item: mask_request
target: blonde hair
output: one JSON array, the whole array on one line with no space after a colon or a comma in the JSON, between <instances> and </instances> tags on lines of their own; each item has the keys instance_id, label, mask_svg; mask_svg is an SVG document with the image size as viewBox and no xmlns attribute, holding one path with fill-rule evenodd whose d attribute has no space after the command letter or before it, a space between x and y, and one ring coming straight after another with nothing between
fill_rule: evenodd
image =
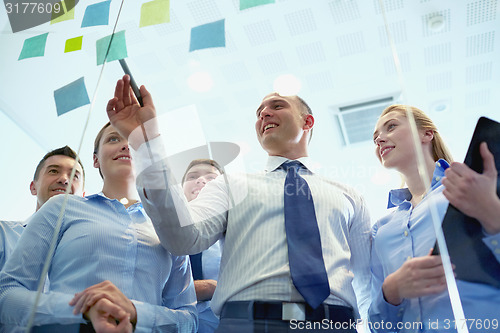
<instances>
[{"instance_id":1,"label":"blonde hair","mask_svg":"<svg viewBox=\"0 0 500 333\"><path fill-rule=\"evenodd\" d=\"M452 156L439 133L438 134L437 128L430 118L421 110L416 107L398 104L395 104L385 108L380 116L381 117L391 112L397 112L401 114L406 117L406 110L409 109L412 113L414 117L416 125L419 130L433 130L432 153L434 161L441 159L443 159L450 163L453 162Z\"/></svg>"}]
</instances>

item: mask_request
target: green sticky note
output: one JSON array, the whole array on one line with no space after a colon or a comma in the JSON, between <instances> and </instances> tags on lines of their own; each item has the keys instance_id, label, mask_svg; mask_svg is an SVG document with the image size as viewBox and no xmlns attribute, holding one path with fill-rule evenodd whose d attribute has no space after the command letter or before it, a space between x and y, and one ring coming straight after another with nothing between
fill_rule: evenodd
<instances>
[{"instance_id":1,"label":"green sticky note","mask_svg":"<svg viewBox=\"0 0 500 333\"><path fill-rule=\"evenodd\" d=\"M58 7L54 7L54 9L52 13L52 18L49 24L53 24L69 20L73 20L74 19L75 11L75 0L62 0L56 4L60 5ZM59 9L57 14L55 8ZM72 8L68 11L67 12L67 8Z\"/></svg>"},{"instance_id":2,"label":"green sticky note","mask_svg":"<svg viewBox=\"0 0 500 333\"><path fill-rule=\"evenodd\" d=\"M144 3L141 7L141 11L140 22L139 27L149 26L159 24L170 22L170 0L155 0L148 2Z\"/></svg>"},{"instance_id":3,"label":"green sticky note","mask_svg":"<svg viewBox=\"0 0 500 333\"><path fill-rule=\"evenodd\" d=\"M69 39L66 40L64 53L70 52L77 51L82 49L82 44L83 36L78 36L80 37L77 37Z\"/></svg>"},{"instance_id":4,"label":"green sticky note","mask_svg":"<svg viewBox=\"0 0 500 333\"><path fill-rule=\"evenodd\" d=\"M123 59L127 57L127 53L125 37L125 30L123 30L115 33L111 42L111 36L113 35L107 36L96 41L97 65L100 65L104 63L104 59L106 58L106 63L114 60ZM108 47L111 43L111 45L108 53ZM107 58L105 57L107 53Z\"/></svg>"},{"instance_id":5,"label":"green sticky note","mask_svg":"<svg viewBox=\"0 0 500 333\"><path fill-rule=\"evenodd\" d=\"M275 0L240 0L240 10L242 10L258 6L268 4L275 3Z\"/></svg>"},{"instance_id":6,"label":"green sticky note","mask_svg":"<svg viewBox=\"0 0 500 333\"><path fill-rule=\"evenodd\" d=\"M196 50L209 48L216 47L225 47L225 21L223 20L214 22L198 26L191 29L190 52Z\"/></svg>"},{"instance_id":7,"label":"green sticky note","mask_svg":"<svg viewBox=\"0 0 500 333\"><path fill-rule=\"evenodd\" d=\"M89 98L84 81L84 76L65 86L54 91L54 97L58 116L68 112L84 105L90 104Z\"/></svg>"},{"instance_id":8,"label":"green sticky note","mask_svg":"<svg viewBox=\"0 0 500 333\"><path fill-rule=\"evenodd\" d=\"M24 42L22 50L18 60L21 60L27 58L43 56L46 44L46 40L49 33L45 33L37 36L26 39Z\"/></svg>"}]
</instances>

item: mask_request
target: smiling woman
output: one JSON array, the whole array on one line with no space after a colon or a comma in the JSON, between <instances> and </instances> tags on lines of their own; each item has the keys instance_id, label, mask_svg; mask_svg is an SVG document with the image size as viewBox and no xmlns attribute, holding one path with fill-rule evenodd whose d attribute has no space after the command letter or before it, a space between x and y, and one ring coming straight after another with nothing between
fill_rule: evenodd
<instances>
[{"instance_id":1,"label":"smiling woman","mask_svg":"<svg viewBox=\"0 0 500 333\"><path fill-rule=\"evenodd\" d=\"M112 126L106 124L97 136L94 157L94 166L100 169L104 183L102 192L82 198L75 196L59 196L46 203L31 219L19 242L0 275L0 322L8 327L26 326L35 301L38 279L42 274L46 256L52 259L49 270L50 288L40 296L41 301L35 309L33 323L51 332L78 332L80 325L89 322L98 333L109 325L123 332L132 332L133 328L146 331L167 330L182 332L193 332L196 327L195 293L188 261L185 256L174 256L163 248L148 217L137 199L134 170L131 161L127 140L120 136ZM55 252L50 255L50 241L57 232ZM58 170L51 163L46 166L49 175ZM58 219L61 207L65 207L63 220Z\"/></svg>"}]
</instances>

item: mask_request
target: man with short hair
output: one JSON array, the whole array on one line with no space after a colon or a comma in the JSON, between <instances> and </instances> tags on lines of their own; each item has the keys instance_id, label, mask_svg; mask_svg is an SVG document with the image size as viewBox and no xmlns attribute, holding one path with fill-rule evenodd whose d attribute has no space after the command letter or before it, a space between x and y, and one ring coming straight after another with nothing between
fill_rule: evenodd
<instances>
[{"instance_id":1,"label":"man with short hair","mask_svg":"<svg viewBox=\"0 0 500 333\"><path fill-rule=\"evenodd\" d=\"M188 203L175 181L159 137L156 114L151 96L142 85L140 91L145 105L141 108L130 91L130 77L125 76L117 84L114 98L108 102L107 111L111 122L121 135L128 138L137 167L137 185L144 206L164 247L175 254L194 254L207 249L225 234L225 246L222 256L219 280L211 306L221 320L217 332L286 332L297 329L312 332L355 332L357 318L366 316L369 300L370 276L370 221L364 201L352 188L315 174L308 156L308 143L315 119L304 101L297 96L283 96L277 93L266 95L257 110L255 128L259 142L269 156L265 172L245 175L227 175L228 182L222 176L208 183L196 199Z\"/></svg>"},{"instance_id":2,"label":"man with short hair","mask_svg":"<svg viewBox=\"0 0 500 333\"><path fill-rule=\"evenodd\" d=\"M65 193L74 166L76 162L77 155L68 145L48 152L38 164L32 181L30 184L30 192L37 198L36 211L49 199L53 196ZM0 271L14 248L24 229L26 223L19 221L0 221ZM75 174L70 190L68 194L83 195L84 181L84 168L79 158Z\"/></svg>"}]
</instances>

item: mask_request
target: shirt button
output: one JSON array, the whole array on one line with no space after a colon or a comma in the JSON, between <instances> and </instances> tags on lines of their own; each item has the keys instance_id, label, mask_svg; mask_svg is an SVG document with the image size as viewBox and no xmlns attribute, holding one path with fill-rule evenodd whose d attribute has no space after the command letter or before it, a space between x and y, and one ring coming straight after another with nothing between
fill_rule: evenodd
<instances>
[{"instance_id":1,"label":"shirt button","mask_svg":"<svg viewBox=\"0 0 500 333\"><path fill-rule=\"evenodd\" d=\"M498 241L496 240L492 240L491 243L493 246L497 246L498 245Z\"/></svg>"},{"instance_id":2,"label":"shirt button","mask_svg":"<svg viewBox=\"0 0 500 333\"><path fill-rule=\"evenodd\" d=\"M408 235L408 231L405 230L404 232L404 236L407 237Z\"/></svg>"},{"instance_id":3,"label":"shirt button","mask_svg":"<svg viewBox=\"0 0 500 333\"><path fill-rule=\"evenodd\" d=\"M412 259L412 256L409 256L405 259L409 260Z\"/></svg>"},{"instance_id":4,"label":"shirt button","mask_svg":"<svg viewBox=\"0 0 500 333\"><path fill-rule=\"evenodd\" d=\"M436 165L439 167L441 167L441 165L439 161L435 163L437 164Z\"/></svg>"},{"instance_id":5,"label":"shirt button","mask_svg":"<svg viewBox=\"0 0 500 333\"><path fill-rule=\"evenodd\" d=\"M434 179L437 181L438 181L442 178L438 176Z\"/></svg>"}]
</instances>

